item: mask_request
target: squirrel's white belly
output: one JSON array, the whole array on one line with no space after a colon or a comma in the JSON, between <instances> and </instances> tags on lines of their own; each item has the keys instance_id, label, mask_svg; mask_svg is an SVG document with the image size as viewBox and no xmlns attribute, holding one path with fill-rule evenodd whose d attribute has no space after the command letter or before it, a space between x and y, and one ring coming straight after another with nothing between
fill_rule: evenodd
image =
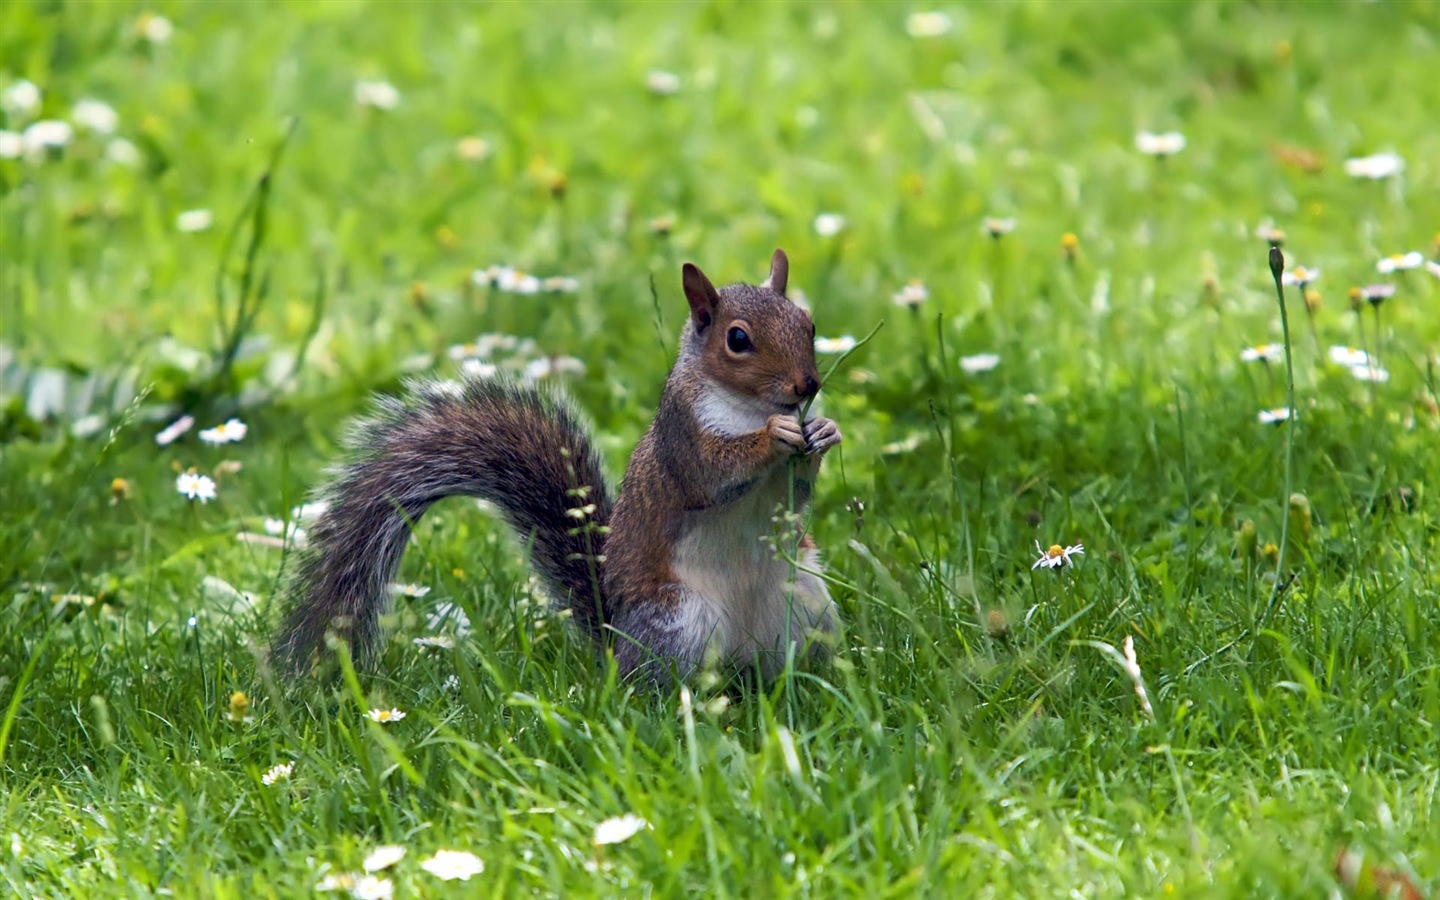
<instances>
[{"instance_id":1,"label":"squirrel's white belly","mask_svg":"<svg viewBox=\"0 0 1440 900\"><path fill-rule=\"evenodd\" d=\"M799 550L800 570L776 554L773 544L782 531L794 528L771 520L782 514L788 492L784 467L725 507L698 512L677 544L672 568L682 588L679 628L697 642L697 662L713 652L729 662L747 664L759 657L767 677L783 668L788 643L803 651L815 631L829 632L833 627L833 603L822 579L812 573L820 569L817 550Z\"/></svg>"}]
</instances>

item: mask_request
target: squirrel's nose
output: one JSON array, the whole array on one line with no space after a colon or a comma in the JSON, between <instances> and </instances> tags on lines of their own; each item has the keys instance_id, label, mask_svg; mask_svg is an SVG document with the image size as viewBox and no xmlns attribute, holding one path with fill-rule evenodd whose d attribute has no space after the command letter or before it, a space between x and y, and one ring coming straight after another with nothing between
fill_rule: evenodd
<instances>
[{"instance_id":1,"label":"squirrel's nose","mask_svg":"<svg viewBox=\"0 0 1440 900\"><path fill-rule=\"evenodd\" d=\"M803 398L808 398L817 394L820 387L819 381L812 375L806 375L803 384L797 386L797 394Z\"/></svg>"}]
</instances>

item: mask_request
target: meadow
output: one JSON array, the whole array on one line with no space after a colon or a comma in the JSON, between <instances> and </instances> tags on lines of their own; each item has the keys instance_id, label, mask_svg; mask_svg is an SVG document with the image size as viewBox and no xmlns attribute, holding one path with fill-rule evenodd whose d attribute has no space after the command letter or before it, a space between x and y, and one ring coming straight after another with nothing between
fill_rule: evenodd
<instances>
[{"instance_id":1,"label":"meadow","mask_svg":"<svg viewBox=\"0 0 1440 900\"><path fill-rule=\"evenodd\" d=\"M0 4L0 893L40 897L539 896L1435 896L1440 882L1440 582L1429 556L1439 546L1440 131L1433 126L1440 6L1413 3L1025 2L939 6L773 3L337 3ZM718 282L759 281L780 246L820 330L824 411L846 434L821 471L811 522L846 624L830 665L795 669L763 687L706 676L658 696L634 689L536 595L518 543L470 501L442 503L416 529L380 666L333 682L278 679L264 660L307 497L340 455L345 423L409 378L474 370L561 383L590 416L615 476L653 413L685 314L679 267L694 260ZM1062 566L1031 568L1051 546L1084 546ZM1283 250L1285 324L1268 256Z\"/></svg>"}]
</instances>

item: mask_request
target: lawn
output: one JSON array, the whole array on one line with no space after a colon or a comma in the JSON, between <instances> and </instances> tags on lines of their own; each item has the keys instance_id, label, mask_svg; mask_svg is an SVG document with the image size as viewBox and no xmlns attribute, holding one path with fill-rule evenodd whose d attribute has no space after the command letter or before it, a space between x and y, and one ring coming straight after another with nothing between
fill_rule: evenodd
<instances>
[{"instance_id":1,"label":"lawn","mask_svg":"<svg viewBox=\"0 0 1440 900\"><path fill-rule=\"evenodd\" d=\"M361 896L1368 896L1440 890L1440 622L1440 468L1440 131L1433 126L1440 6L1415 3L1030 2L954 5L747 3L55 3L0 5L0 856L0 890L27 896L297 897L324 886ZM849 354L824 353L822 407L846 435L821 472L811 519L845 623L833 661L760 686L705 676L655 695L627 683L536 593L518 544L474 502L448 500L418 524L380 665L337 681L279 679L265 663L302 504L342 453L345 423L409 378L488 366L563 385L590 416L614 475L652 416L685 314L679 267L695 260L719 283L761 280L778 245L829 349L872 334ZM495 265L558 280L534 294L483 277ZM1069 565L1033 569L1038 547L1084 545ZM1288 341L1267 255L1283 245ZM367 880L346 880L386 845L406 848ZM176 490L192 469L217 487L206 503ZM245 424L238 442L201 440L230 418Z\"/></svg>"}]
</instances>

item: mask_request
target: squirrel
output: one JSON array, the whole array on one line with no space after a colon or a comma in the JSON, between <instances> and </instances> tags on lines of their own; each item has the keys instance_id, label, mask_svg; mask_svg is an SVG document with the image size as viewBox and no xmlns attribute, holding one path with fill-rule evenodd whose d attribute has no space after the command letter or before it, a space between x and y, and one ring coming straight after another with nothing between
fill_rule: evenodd
<instances>
[{"instance_id":1,"label":"squirrel","mask_svg":"<svg viewBox=\"0 0 1440 900\"><path fill-rule=\"evenodd\" d=\"M577 413L562 395L492 377L408 385L408 398L381 398L376 415L355 425L349 439L355 454L320 497L329 503L312 526L287 590L294 604L273 648L274 659L293 672L307 669L329 630L345 641L358 663L371 663L381 636L380 620L413 525L435 501L469 495L492 503L530 551L530 561L545 588L601 650L611 647L621 677L688 676L709 660L759 669L766 679L781 671L793 647L796 658L822 656L837 619L813 538L786 518L775 519L777 508L805 509L823 456L842 440L837 424L823 417L799 419L801 407L821 390L810 314L787 298L788 258L776 249L765 282L715 287L697 266L685 263L681 283L690 309L656 415L631 456L618 498L612 500L598 455ZM778 555L769 541L778 528L793 529L798 566Z\"/></svg>"}]
</instances>

